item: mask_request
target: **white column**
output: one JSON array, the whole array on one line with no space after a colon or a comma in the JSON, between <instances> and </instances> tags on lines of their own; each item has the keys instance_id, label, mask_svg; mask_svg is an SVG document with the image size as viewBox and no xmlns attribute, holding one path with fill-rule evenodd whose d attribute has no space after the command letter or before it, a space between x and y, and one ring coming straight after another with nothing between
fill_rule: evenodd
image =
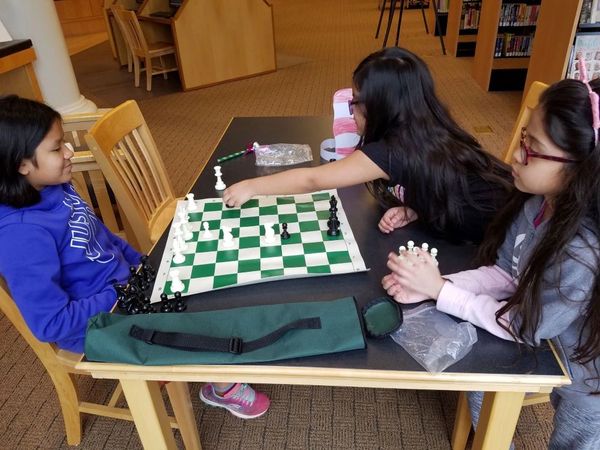
<instances>
[{"instance_id":1,"label":"white column","mask_svg":"<svg viewBox=\"0 0 600 450\"><path fill-rule=\"evenodd\" d=\"M61 114L94 112L98 109L95 104L86 98L80 93L56 10L53 0L0 0L0 19L13 39L31 39L37 56L36 60L33 65L44 100Z\"/></svg>"}]
</instances>

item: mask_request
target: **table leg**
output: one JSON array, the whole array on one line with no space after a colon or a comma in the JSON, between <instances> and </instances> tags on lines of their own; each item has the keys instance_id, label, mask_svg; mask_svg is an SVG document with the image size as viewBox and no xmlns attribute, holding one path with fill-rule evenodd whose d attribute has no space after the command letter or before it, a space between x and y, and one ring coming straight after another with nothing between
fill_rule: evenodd
<instances>
[{"instance_id":1,"label":"table leg","mask_svg":"<svg viewBox=\"0 0 600 450\"><path fill-rule=\"evenodd\" d=\"M173 435L171 431L169 421L158 382L156 381L151 381L127 379L121 379L120 382L130 410L133 416L135 424L143 446L146 449L155 449L176 450L177 448Z\"/></svg>"},{"instance_id":2,"label":"table leg","mask_svg":"<svg viewBox=\"0 0 600 450\"><path fill-rule=\"evenodd\" d=\"M472 427L471 417L466 392L460 392L459 394L454 425L451 443L452 450L464 450Z\"/></svg>"},{"instance_id":3,"label":"table leg","mask_svg":"<svg viewBox=\"0 0 600 450\"><path fill-rule=\"evenodd\" d=\"M525 393L523 392L485 392L480 416L473 443L473 450L505 450L509 449L514 433L520 413Z\"/></svg>"},{"instance_id":4,"label":"table leg","mask_svg":"<svg viewBox=\"0 0 600 450\"><path fill-rule=\"evenodd\" d=\"M186 450L201 450L201 445L194 413L187 382L168 382L166 387L169 397L179 428Z\"/></svg>"}]
</instances>

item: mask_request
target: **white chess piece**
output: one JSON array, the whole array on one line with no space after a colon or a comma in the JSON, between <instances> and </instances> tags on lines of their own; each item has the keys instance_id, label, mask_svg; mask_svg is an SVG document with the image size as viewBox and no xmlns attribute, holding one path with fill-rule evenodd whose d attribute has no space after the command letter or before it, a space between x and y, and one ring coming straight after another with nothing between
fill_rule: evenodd
<instances>
[{"instance_id":1,"label":"white chess piece","mask_svg":"<svg viewBox=\"0 0 600 450\"><path fill-rule=\"evenodd\" d=\"M172 259L173 263L177 264L181 264L185 261L185 257L182 253L182 251L180 247L180 244L177 238L174 238L173 243L173 248L174 254Z\"/></svg>"},{"instance_id":2,"label":"white chess piece","mask_svg":"<svg viewBox=\"0 0 600 450\"><path fill-rule=\"evenodd\" d=\"M234 246L233 236L231 232L231 228L227 226L223 226L222 228L223 234L223 244L224 248L230 248Z\"/></svg>"},{"instance_id":3,"label":"white chess piece","mask_svg":"<svg viewBox=\"0 0 600 450\"><path fill-rule=\"evenodd\" d=\"M406 251L407 250L405 246L400 246L398 251L399 253L399 254Z\"/></svg>"},{"instance_id":4,"label":"white chess piece","mask_svg":"<svg viewBox=\"0 0 600 450\"><path fill-rule=\"evenodd\" d=\"M169 275L171 279L171 292L182 292L185 288L185 287L184 283L180 280L179 275L180 274L179 270L174 269L169 271Z\"/></svg>"},{"instance_id":5,"label":"white chess piece","mask_svg":"<svg viewBox=\"0 0 600 450\"><path fill-rule=\"evenodd\" d=\"M189 221L189 216L187 212L188 211L180 210L177 215L181 223L188 223Z\"/></svg>"},{"instance_id":6,"label":"white chess piece","mask_svg":"<svg viewBox=\"0 0 600 450\"><path fill-rule=\"evenodd\" d=\"M204 221L202 225L204 230L202 237L205 239L209 239L213 237L209 227L210 227L209 222Z\"/></svg>"},{"instance_id":7,"label":"white chess piece","mask_svg":"<svg viewBox=\"0 0 600 450\"><path fill-rule=\"evenodd\" d=\"M192 193L188 193L186 196L186 197L188 201L187 206L187 210L188 212L195 211L197 210L197 206L194 200L194 194Z\"/></svg>"},{"instance_id":8,"label":"white chess piece","mask_svg":"<svg viewBox=\"0 0 600 450\"><path fill-rule=\"evenodd\" d=\"M191 240L193 238L193 234L189 228L188 223L182 222L181 224L183 235L184 240L187 241Z\"/></svg>"},{"instance_id":9,"label":"white chess piece","mask_svg":"<svg viewBox=\"0 0 600 450\"><path fill-rule=\"evenodd\" d=\"M414 245L415 247L414 241L410 240L407 243L407 250L410 252L414 252Z\"/></svg>"},{"instance_id":10,"label":"white chess piece","mask_svg":"<svg viewBox=\"0 0 600 450\"><path fill-rule=\"evenodd\" d=\"M258 142L255 141L252 146L253 151L257 151L258 150L260 146Z\"/></svg>"},{"instance_id":11,"label":"white chess piece","mask_svg":"<svg viewBox=\"0 0 600 450\"><path fill-rule=\"evenodd\" d=\"M182 253L183 252L187 251L187 245L185 241L183 236L183 232L181 227L181 223L177 223L180 225L174 230L174 238L177 240L179 249Z\"/></svg>"},{"instance_id":12,"label":"white chess piece","mask_svg":"<svg viewBox=\"0 0 600 450\"><path fill-rule=\"evenodd\" d=\"M264 222L265 234L265 241L267 244L271 244L275 242L275 233L273 227L274 224L271 222L266 222L265 224Z\"/></svg>"},{"instance_id":13,"label":"white chess piece","mask_svg":"<svg viewBox=\"0 0 600 450\"><path fill-rule=\"evenodd\" d=\"M431 248L430 253L431 256L436 265L439 265L439 263L437 260L438 251L437 248Z\"/></svg>"},{"instance_id":14,"label":"white chess piece","mask_svg":"<svg viewBox=\"0 0 600 450\"><path fill-rule=\"evenodd\" d=\"M218 190L223 190L226 188L226 184L223 181L221 177L222 177L221 166L214 166L215 174L216 178L217 176L217 181L215 185L215 189Z\"/></svg>"},{"instance_id":15,"label":"white chess piece","mask_svg":"<svg viewBox=\"0 0 600 450\"><path fill-rule=\"evenodd\" d=\"M423 244L422 242L421 249L425 252L427 252L429 249L429 244L425 242Z\"/></svg>"}]
</instances>

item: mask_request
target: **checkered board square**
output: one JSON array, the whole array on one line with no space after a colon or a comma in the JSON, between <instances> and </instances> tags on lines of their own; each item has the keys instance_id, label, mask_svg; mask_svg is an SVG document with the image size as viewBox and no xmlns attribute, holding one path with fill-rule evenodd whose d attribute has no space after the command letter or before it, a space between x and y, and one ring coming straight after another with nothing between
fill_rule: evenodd
<instances>
[{"instance_id":1,"label":"checkered board square","mask_svg":"<svg viewBox=\"0 0 600 450\"><path fill-rule=\"evenodd\" d=\"M188 227L193 234L192 238L186 242L185 261L180 264L172 262L174 231L171 227L151 298L152 302L160 301L160 294L165 293L171 298L169 270L178 269L185 287L181 295L189 295L223 288L289 278L307 277L367 271L336 190L330 190L309 194L282 196L260 196L249 201L240 208L226 208L220 198L195 200L197 210L189 213ZM341 233L334 237L327 235L331 194L336 196ZM223 225L232 229L234 244L231 248L223 248ZM275 244L266 244L264 224L268 222L274 223ZM289 239L281 240L281 223L288 223ZM188 201L178 201L176 217L180 211L187 211ZM212 238L204 238L203 222L208 222Z\"/></svg>"}]
</instances>

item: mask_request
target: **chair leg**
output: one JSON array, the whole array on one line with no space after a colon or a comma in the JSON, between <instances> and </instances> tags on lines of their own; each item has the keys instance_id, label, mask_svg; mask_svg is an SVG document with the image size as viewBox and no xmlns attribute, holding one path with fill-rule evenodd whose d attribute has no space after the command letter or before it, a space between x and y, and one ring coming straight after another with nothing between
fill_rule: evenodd
<instances>
[{"instance_id":1,"label":"chair leg","mask_svg":"<svg viewBox=\"0 0 600 450\"><path fill-rule=\"evenodd\" d=\"M386 2L388 0L383 0L381 6L380 4L381 9L380 13L377 27L375 35L375 39L378 39L382 21L382 19L384 14Z\"/></svg>"},{"instance_id":2,"label":"chair leg","mask_svg":"<svg viewBox=\"0 0 600 450\"><path fill-rule=\"evenodd\" d=\"M81 424L81 417L79 409L79 402L75 375L66 372L58 373L55 369L54 372L48 371L51 376L53 382L57 393L64 420L68 445L80 445L82 435Z\"/></svg>"},{"instance_id":3,"label":"chair leg","mask_svg":"<svg viewBox=\"0 0 600 450\"><path fill-rule=\"evenodd\" d=\"M165 384L173 410L184 444L186 450L201 450L200 439L191 401L189 390L187 382L172 382Z\"/></svg>"},{"instance_id":4,"label":"chair leg","mask_svg":"<svg viewBox=\"0 0 600 450\"><path fill-rule=\"evenodd\" d=\"M145 60L146 70L146 87L147 91L151 91L152 81L152 74L153 72L151 58L147 57Z\"/></svg>"},{"instance_id":5,"label":"chair leg","mask_svg":"<svg viewBox=\"0 0 600 450\"><path fill-rule=\"evenodd\" d=\"M464 392L460 392L458 400L455 420L451 443L452 450L464 450L472 427L470 411L467 399L467 394Z\"/></svg>"},{"instance_id":6,"label":"chair leg","mask_svg":"<svg viewBox=\"0 0 600 450\"><path fill-rule=\"evenodd\" d=\"M138 57L134 55L133 59L134 67L134 73L135 87L139 87L140 83L140 61Z\"/></svg>"},{"instance_id":7,"label":"chair leg","mask_svg":"<svg viewBox=\"0 0 600 450\"><path fill-rule=\"evenodd\" d=\"M168 79L168 75L166 71L167 70L167 68L165 64L162 56L159 56L160 66L161 66L161 70L165 71L163 74L163 77L165 80Z\"/></svg>"},{"instance_id":8,"label":"chair leg","mask_svg":"<svg viewBox=\"0 0 600 450\"><path fill-rule=\"evenodd\" d=\"M129 73L131 73L133 69L133 60L132 55L129 49L127 49L128 70Z\"/></svg>"}]
</instances>

